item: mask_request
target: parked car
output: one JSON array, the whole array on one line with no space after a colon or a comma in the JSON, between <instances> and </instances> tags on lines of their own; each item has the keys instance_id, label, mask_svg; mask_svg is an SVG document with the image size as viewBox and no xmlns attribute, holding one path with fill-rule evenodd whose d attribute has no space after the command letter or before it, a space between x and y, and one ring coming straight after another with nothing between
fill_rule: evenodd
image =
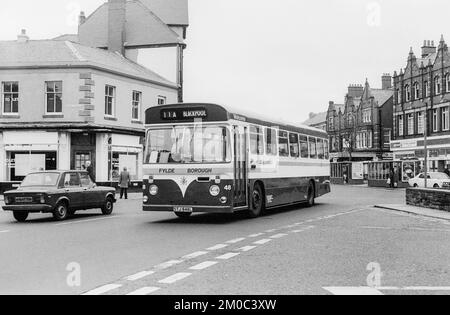
<instances>
[{"instance_id":1,"label":"parked car","mask_svg":"<svg viewBox=\"0 0 450 315\"><path fill-rule=\"evenodd\" d=\"M44 172L37 172L27 175L17 190L9 191L4 193L4 203L3 210L8 211L12 211L15 219L20 222L26 221L30 213L52 213L55 220L61 221L67 219L70 215L74 215L76 211L101 208L103 215L110 215L113 211L115 201L116 203L115 189L106 187L98 187L91 179L88 173L84 171L46 171Z\"/></svg>"},{"instance_id":2,"label":"parked car","mask_svg":"<svg viewBox=\"0 0 450 315\"><path fill-rule=\"evenodd\" d=\"M428 180L427 181L427 187L430 188L443 188L450 189L450 178L447 174L438 172L430 172L427 176ZM415 177L409 180L409 185L412 187L421 188L425 188L425 176L423 172Z\"/></svg>"}]
</instances>

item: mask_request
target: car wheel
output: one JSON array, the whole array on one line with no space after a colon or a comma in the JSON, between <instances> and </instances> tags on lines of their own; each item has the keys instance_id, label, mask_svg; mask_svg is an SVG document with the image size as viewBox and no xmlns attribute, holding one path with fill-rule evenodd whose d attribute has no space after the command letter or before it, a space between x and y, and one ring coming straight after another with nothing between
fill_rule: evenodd
<instances>
[{"instance_id":1,"label":"car wheel","mask_svg":"<svg viewBox=\"0 0 450 315\"><path fill-rule=\"evenodd\" d=\"M315 189L313 183L310 183L308 189L307 206L309 207L313 207L315 204Z\"/></svg>"},{"instance_id":2,"label":"car wheel","mask_svg":"<svg viewBox=\"0 0 450 315\"><path fill-rule=\"evenodd\" d=\"M258 217L264 212L265 208L265 196L262 187L259 183L255 184L253 189L252 192L250 208L248 214L250 218L256 218Z\"/></svg>"},{"instance_id":3,"label":"car wheel","mask_svg":"<svg viewBox=\"0 0 450 315\"><path fill-rule=\"evenodd\" d=\"M433 187L433 188L437 189L441 187L437 184L436 183Z\"/></svg>"},{"instance_id":4,"label":"car wheel","mask_svg":"<svg viewBox=\"0 0 450 315\"><path fill-rule=\"evenodd\" d=\"M69 212L68 207L66 203L62 202L57 205L53 213L53 215L54 219L58 221L62 221L67 219L69 215Z\"/></svg>"},{"instance_id":5,"label":"car wheel","mask_svg":"<svg viewBox=\"0 0 450 315\"><path fill-rule=\"evenodd\" d=\"M13 215L16 221L21 222L21 223L26 221L29 215L29 213L27 212L13 212Z\"/></svg>"},{"instance_id":6,"label":"car wheel","mask_svg":"<svg viewBox=\"0 0 450 315\"><path fill-rule=\"evenodd\" d=\"M189 212L184 213L180 212L179 213L175 213L176 216L182 219L186 219L190 217L191 217L192 213L187 213Z\"/></svg>"},{"instance_id":7,"label":"car wheel","mask_svg":"<svg viewBox=\"0 0 450 315\"><path fill-rule=\"evenodd\" d=\"M110 197L108 197L103 207L102 208L102 214L105 215L111 215L113 211L114 207L114 202L112 198Z\"/></svg>"},{"instance_id":8,"label":"car wheel","mask_svg":"<svg viewBox=\"0 0 450 315\"><path fill-rule=\"evenodd\" d=\"M414 188L418 188L419 186L417 183L413 185Z\"/></svg>"}]
</instances>

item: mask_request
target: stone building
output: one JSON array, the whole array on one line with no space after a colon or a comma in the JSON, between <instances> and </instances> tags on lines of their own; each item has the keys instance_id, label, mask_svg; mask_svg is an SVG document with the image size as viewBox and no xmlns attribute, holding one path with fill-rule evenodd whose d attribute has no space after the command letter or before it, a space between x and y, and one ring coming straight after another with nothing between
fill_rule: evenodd
<instances>
[{"instance_id":1,"label":"stone building","mask_svg":"<svg viewBox=\"0 0 450 315\"><path fill-rule=\"evenodd\" d=\"M30 170L83 169L89 161L94 165L96 183L116 185L120 168L129 167L134 184L138 188L143 180L141 173L145 110L152 106L179 101L182 94L182 81L172 81L136 61L135 53L161 45L169 45L178 51L184 49L184 37L186 33L187 7L172 7L164 9L164 5L171 5L172 1L149 0L144 3L154 3L155 12L139 1L109 0L88 18L81 14L79 34L62 36L52 40L30 40L24 30L14 41L0 41L0 191L14 187ZM92 42L88 44L89 34L83 28L97 28L98 33L92 32ZM183 66L179 55L177 67ZM173 3L188 3L184 1L173 0Z\"/></svg>"},{"instance_id":2,"label":"stone building","mask_svg":"<svg viewBox=\"0 0 450 315\"><path fill-rule=\"evenodd\" d=\"M442 36L438 46L433 41L425 40L420 57L416 56L412 48L408 56L406 67L399 72L394 74L394 87L395 91L394 104L394 138L391 145L396 160L416 160L420 163L411 163L415 169L409 172L411 175L416 174L422 169L425 156L424 134L426 133L428 137L429 168L433 171L443 171L450 163L450 56L447 44Z\"/></svg>"},{"instance_id":3,"label":"stone building","mask_svg":"<svg viewBox=\"0 0 450 315\"><path fill-rule=\"evenodd\" d=\"M334 161L338 162L349 161L372 161L392 158L390 151L390 142L393 122L392 121L392 107L393 97L392 80L391 76L386 74L382 78L382 88L378 89L372 88L367 80L364 85L350 85L343 104L336 104L330 101L327 116L327 129L330 139L330 155Z\"/></svg>"}]
</instances>

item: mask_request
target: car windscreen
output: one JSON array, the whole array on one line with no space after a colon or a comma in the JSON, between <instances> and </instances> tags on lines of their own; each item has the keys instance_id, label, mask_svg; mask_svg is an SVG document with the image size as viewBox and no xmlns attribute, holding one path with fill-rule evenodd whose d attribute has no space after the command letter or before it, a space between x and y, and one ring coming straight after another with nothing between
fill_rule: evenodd
<instances>
[{"instance_id":1,"label":"car windscreen","mask_svg":"<svg viewBox=\"0 0 450 315\"><path fill-rule=\"evenodd\" d=\"M48 186L55 186L58 184L59 174L57 173L34 173L26 176L21 185L21 187L29 187Z\"/></svg>"},{"instance_id":2,"label":"car windscreen","mask_svg":"<svg viewBox=\"0 0 450 315\"><path fill-rule=\"evenodd\" d=\"M185 164L208 163L226 163L231 161L230 133L226 127L214 126L175 126L175 127L148 131L145 158L145 164Z\"/></svg>"}]
</instances>

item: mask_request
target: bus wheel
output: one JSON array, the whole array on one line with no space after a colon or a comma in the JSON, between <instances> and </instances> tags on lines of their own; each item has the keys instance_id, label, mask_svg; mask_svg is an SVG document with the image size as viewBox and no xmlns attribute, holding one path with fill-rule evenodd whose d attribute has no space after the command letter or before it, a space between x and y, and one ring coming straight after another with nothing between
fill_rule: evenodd
<instances>
[{"instance_id":1,"label":"bus wheel","mask_svg":"<svg viewBox=\"0 0 450 315\"><path fill-rule=\"evenodd\" d=\"M252 218L256 218L260 216L263 212L265 208L265 198L263 190L260 184L255 184L252 193L251 203L249 213L249 217Z\"/></svg>"},{"instance_id":2,"label":"bus wheel","mask_svg":"<svg viewBox=\"0 0 450 315\"><path fill-rule=\"evenodd\" d=\"M182 219L186 219L190 217L193 214L191 213L183 213L179 212L181 213L175 213L176 216Z\"/></svg>"},{"instance_id":3,"label":"bus wheel","mask_svg":"<svg viewBox=\"0 0 450 315\"><path fill-rule=\"evenodd\" d=\"M311 183L310 182L308 189L308 195L307 206L309 207L313 207L315 204L315 189L313 184Z\"/></svg>"}]
</instances>

